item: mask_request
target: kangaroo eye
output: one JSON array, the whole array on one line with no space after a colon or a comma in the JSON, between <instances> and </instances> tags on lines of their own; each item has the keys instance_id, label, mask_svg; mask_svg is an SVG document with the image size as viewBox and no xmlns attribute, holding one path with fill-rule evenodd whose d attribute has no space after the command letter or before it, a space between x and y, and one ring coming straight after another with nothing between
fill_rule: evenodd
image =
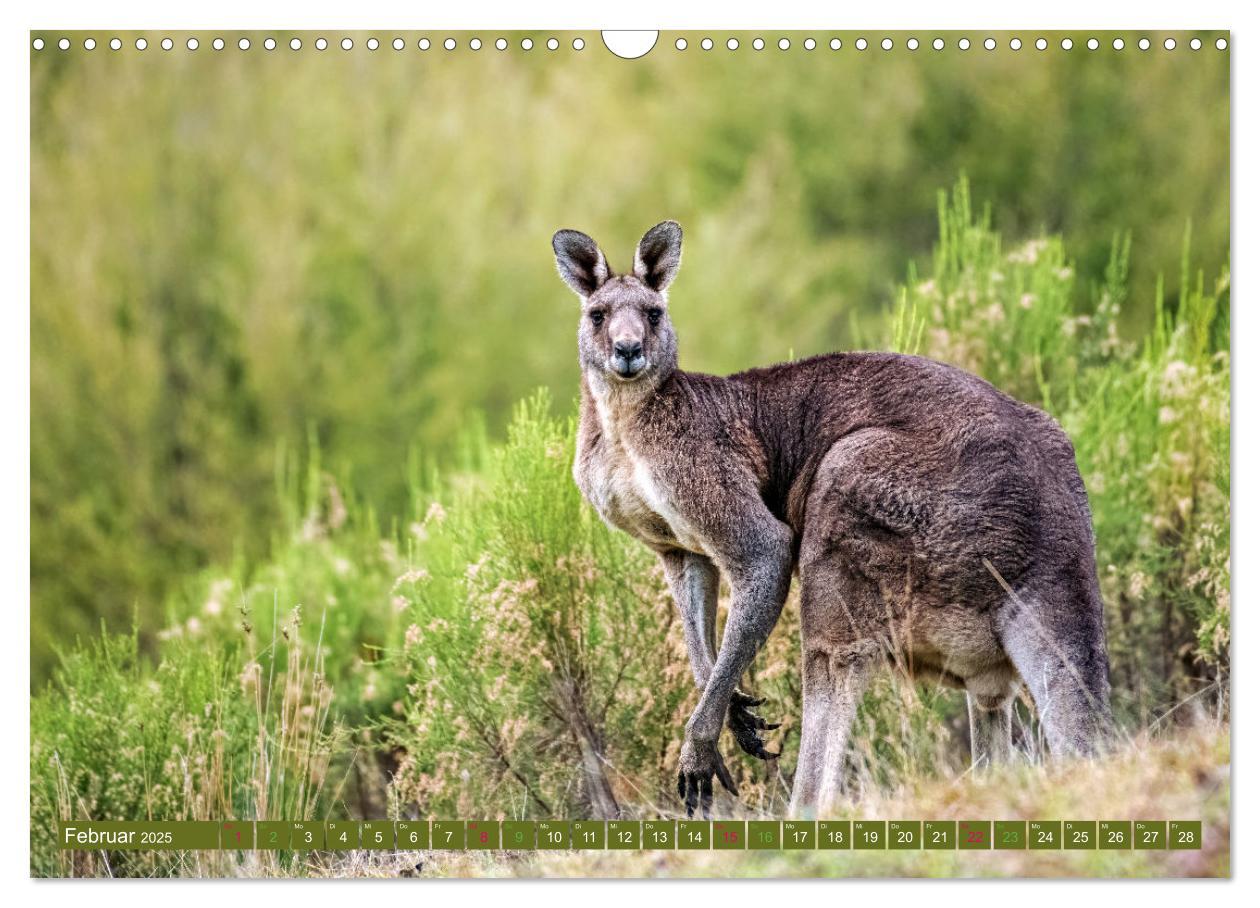
<instances>
[{"instance_id":1,"label":"kangaroo eye","mask_svg":"<svg viewBox=\"0 0 1260 908\"><path fill-rule=\"evenodd\" d=\"M656 327L659 323L663 313L660 308L650 308L646 313L648 321L652 327Z\"/></svg>"},{"instance_id":2,"label":"kangaroo eye","mask_svg":"<svg viewBox=\"0 0 1260 908\"><path fill-rule=\"evenodd\" d=\"M592 323L595 327L599 327L603 323L605 316L603 312L598 310L596 310L589 313L589 317Z\"/></svg>"}]
</instances>

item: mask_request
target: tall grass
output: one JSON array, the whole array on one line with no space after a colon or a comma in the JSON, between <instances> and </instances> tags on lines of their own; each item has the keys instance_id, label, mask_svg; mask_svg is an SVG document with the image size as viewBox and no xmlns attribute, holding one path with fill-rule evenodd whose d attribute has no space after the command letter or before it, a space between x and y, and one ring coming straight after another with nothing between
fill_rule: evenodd
<instances>
[{"instance_id":1,"label":"tall grass","mask_svg":"<svg viewBox=\"0 0 1260 908\"><path fill-rule=\"evenodd\" d=\"M270 643L260 650L252 645L252 628L242 627L230 638L168 639L160 664L149 667L139 655L136 637L106 635L65 655L48 691L32 701L31 798L32 873L51 876L236 875L238 860L275 863L279 856L255 852L243 858L204 852L65 852L55 849L56 830L71 820L139 820L322 819L337 794L330 770L334 753L344 750L345 736L332 712L333 690L327 679L321 646L304 643L300 607L285 616L275 615Z\"/></svg>"}]
</instances>

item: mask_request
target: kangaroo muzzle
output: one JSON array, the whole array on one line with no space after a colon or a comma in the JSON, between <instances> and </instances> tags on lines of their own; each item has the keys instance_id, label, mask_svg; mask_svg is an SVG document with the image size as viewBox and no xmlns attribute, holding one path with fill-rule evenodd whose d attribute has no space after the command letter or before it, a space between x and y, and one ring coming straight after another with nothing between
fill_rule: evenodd
<instances>
[{"instance_id":1,"label":"kangaroo muzzle","mask_svg":"<svg viewBox=\"0 0 1260 908\"><path fill-rule=\"evenodd\" d=\"M619 376L623 378L632 378L639 374L645 367L646 363L641 342L634 341L632 342L618 342L614 344L614 351L612 359L612 370Z\"/></svg>"}]
</instances>

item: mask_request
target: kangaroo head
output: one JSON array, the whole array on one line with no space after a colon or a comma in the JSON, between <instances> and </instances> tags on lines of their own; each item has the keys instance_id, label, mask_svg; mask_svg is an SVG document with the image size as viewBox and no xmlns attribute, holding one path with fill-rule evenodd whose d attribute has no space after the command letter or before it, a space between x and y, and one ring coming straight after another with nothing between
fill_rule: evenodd
<instances>
[{"instance_id":1,"label":"kangaroo head","mask_svg":"<svg viewBox=\"0 0 1260 908\"><path fill-rule=\"evenodd\" d=\"M637 244L632 273L619 276L612 273L605 256L593 239L579 231L561 230L554 235L552 243L560 276L583 302L578 334L580 363L584 371L594 373L612 385L655 386L677 366L677 342L668 314L666 291L680 265L682 232L677 222L665 221L650 229Z\"/></svg>"}]
</instances>

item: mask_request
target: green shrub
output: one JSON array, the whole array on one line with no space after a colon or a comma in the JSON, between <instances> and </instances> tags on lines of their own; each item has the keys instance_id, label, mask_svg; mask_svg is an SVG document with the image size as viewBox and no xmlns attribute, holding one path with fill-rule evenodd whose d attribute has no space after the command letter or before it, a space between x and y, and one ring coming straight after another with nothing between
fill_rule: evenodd
<instances>
[{"instance_id":1,"label":"green shrub","mask_svg":"<svg viewBox=\"0 0 1260 908\"><path fill-rule=\"evenodd\" d=\"M426 816L594 816L618 801L637 806L660 795L683 705L693 688L672 604L654 556L628 538L608 529L583 502L571 476L574 422L550 417L548 396L539 393L517 408L506 445L491 458L483 483L444 506L434 505L414 554L416 566L398 578L397 591L412 604L402 657L410 682L404 721L390 724L389 738L407 753L394 783L400 803Z\"/></svg>"}]
</instances>

